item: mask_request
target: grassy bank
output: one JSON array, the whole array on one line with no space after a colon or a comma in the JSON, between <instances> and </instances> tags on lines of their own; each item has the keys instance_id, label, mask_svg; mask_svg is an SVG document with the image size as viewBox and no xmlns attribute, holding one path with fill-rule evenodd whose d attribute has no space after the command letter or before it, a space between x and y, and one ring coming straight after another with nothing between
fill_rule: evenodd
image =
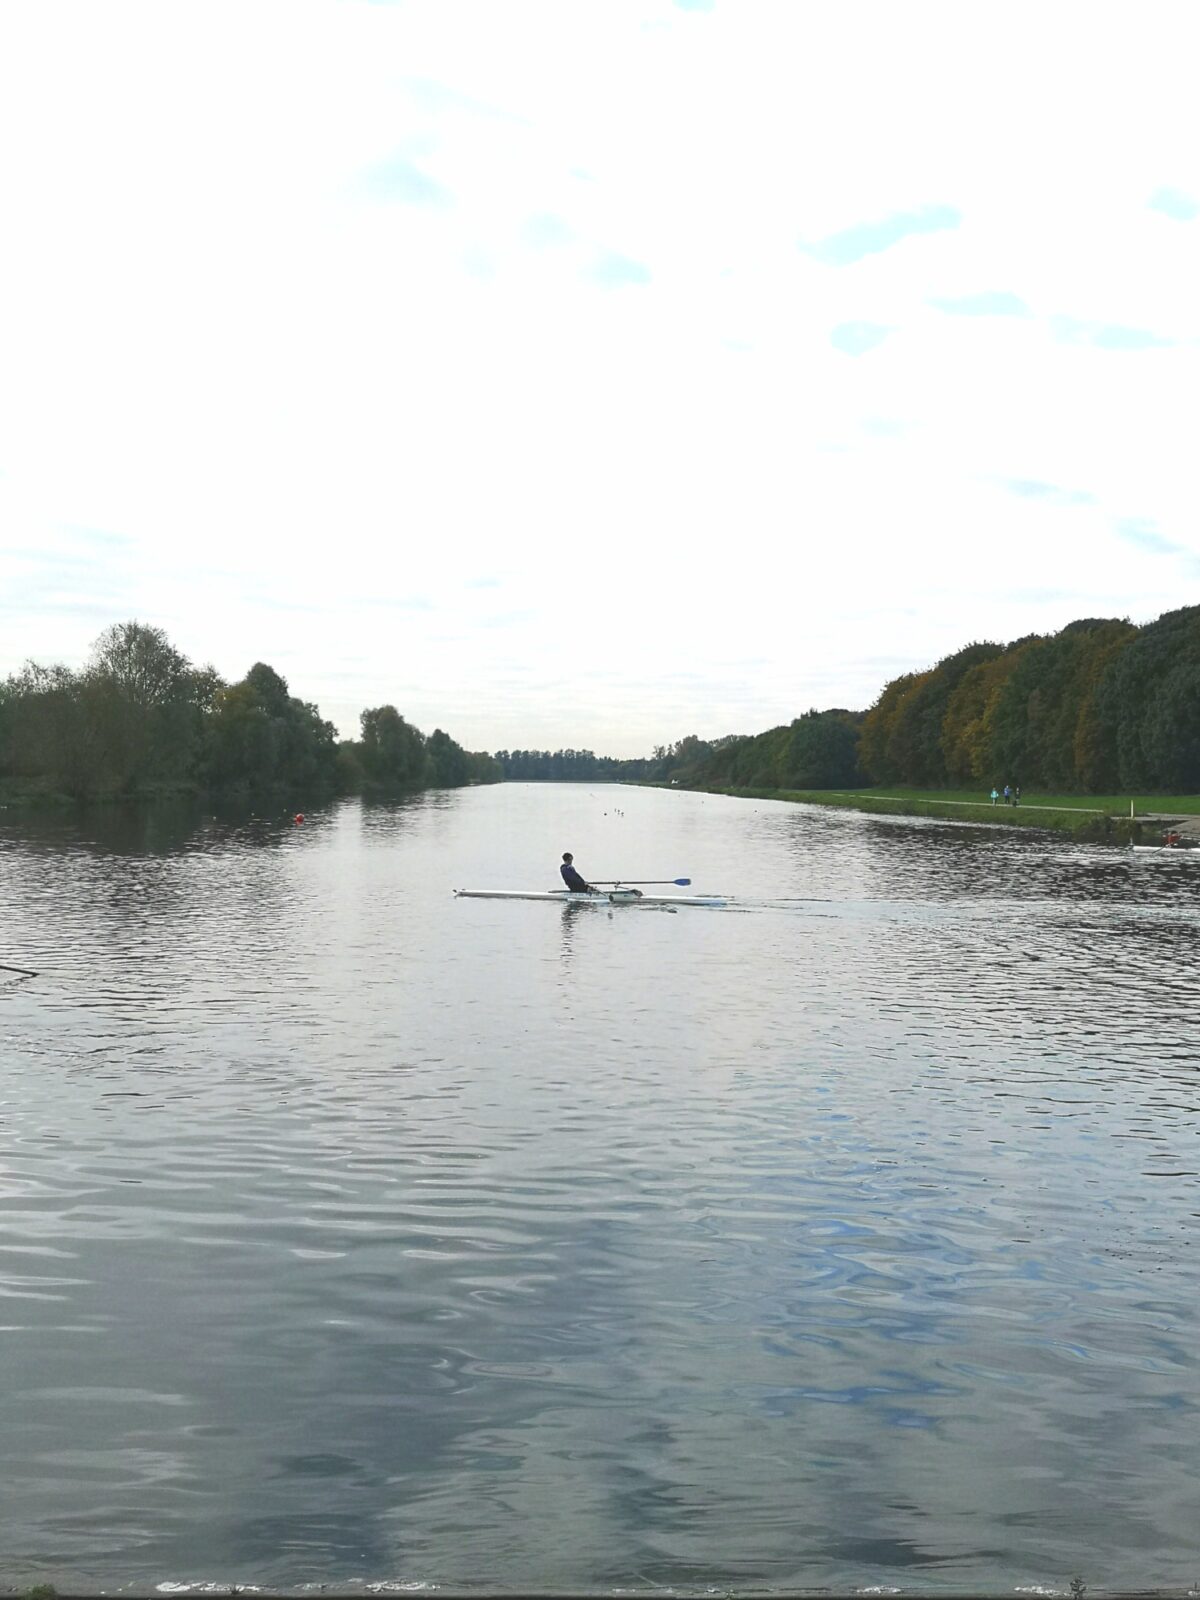
<instances>
[{"instance_id":1,"label":"grassy bank","mask_svg":"<svg viewBox=\"0 0 1200 1600\"><path fill-rule=\"evenodd\" d=\"M1016 813L1038 807L1058 812L1099 814L1128 819L1132 808L1135 816L1145 817L1152 814L1182 815L1200 815L1200 794L1184 795L1076 795L1023 791L1020 806L1006 807L1001 799L993 809L989 798L977 791L933 790L881 785L878 789L857 791L865 796L957 805L967 804L976 809L1005 814L1002 820L1011 821Z\"/></svg>"},{"instance_id":2,"label":"grassy bank","mask_svg":"<svg viewBox=\"0 0 1200 1600\"><path fill-rule=\"evenodd\" d=\"M989 798L967 791L920 790L899 785L873 790L712 789L708 790L737 796L822 805L876 814L921 816L984 824L1038 828L1069 833L1079 839L1118 843L1159 842L1163 824L1147 818L1152 814L1179 816L1200 815L1200 795L1077 796L1034 793L1023 794L1020 806L993 805Z\"/></svg>"}]
</instances>

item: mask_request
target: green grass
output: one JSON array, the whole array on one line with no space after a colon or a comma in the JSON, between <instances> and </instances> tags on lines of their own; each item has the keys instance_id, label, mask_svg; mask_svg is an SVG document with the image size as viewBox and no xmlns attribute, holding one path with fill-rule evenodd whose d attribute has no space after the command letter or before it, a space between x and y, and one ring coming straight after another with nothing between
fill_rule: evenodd
<instances>
[{"instance_id":1,"label":"green grass","mask_svg":"<svg viewBox=\"0 0 1200 1600\"><path fill-rule=\"evenodd\" d=\"M1005 807L1002 798L995 806L996 811L1038 807L1047 807L1055 810L1100 812L1117 817L1129 817L1131 800L1136 814L1161 813L1182 815L1200 814L1200 794L1184 795L1067 795L1022 790L1020 808ZM880 785L873 789L828 792L861 795L874 798L893 796L902 799L932 803L969 804L991 810L990 791L982 793L977 790L929 790L893 785Z\"/></svg>"},{"instance_id":2,"label":"green grass","mask_svg":"<svg viewBox=\"0 0 1200 1600\"><path fill-rule=\"evenodd\" d=\"M1022 794L1020 806L992 805L989 795L980 796L977 791L925 790L902 786L882 785L875 789L805 791L761 788L724 788L713 791L742 797L806 803L876 814L919 816L964 822L1045 829L1070 833L1079 839L1113 843L1160 842L1162 827L1160 822L1143 820L1148 812L1176 815L1200 814L1200 796L1107 796L1053 795L1034 791ZM1134 804L1135 818L1130 818L1130 799Z\"/></svg>"}]
</instances>

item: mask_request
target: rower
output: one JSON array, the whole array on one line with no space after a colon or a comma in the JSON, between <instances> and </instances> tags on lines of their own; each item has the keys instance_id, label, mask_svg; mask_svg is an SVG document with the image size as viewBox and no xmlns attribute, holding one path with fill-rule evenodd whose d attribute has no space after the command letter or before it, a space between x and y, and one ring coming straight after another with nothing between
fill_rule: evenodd
<instances>
[{"instance_id":1,"label":"rower","mask_svg":"<svg viewBox=\"0 0 1200 1600\"><path fill-rule=\"evenodd\" d=\"M587 883L574 867L572 853L567 852L563 854L560 871L563 881L569 891L580 893L595 893L593 887Z\"/></svg>"}]
</instances>

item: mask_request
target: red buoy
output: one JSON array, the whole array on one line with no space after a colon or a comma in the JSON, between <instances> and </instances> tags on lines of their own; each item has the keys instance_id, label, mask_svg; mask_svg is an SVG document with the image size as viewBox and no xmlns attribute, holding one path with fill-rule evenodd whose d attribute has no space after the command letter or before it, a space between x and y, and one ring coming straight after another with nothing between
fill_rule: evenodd
<instances>
[{"instance_id":1,"label":"red buoy","mask_svg":"<svg viewBox=\"0 0 1200 1600\"><path fill-rule=\"evenodd\" d=\"M298 825L302 824L305 819L303 813L297 813L294 818L294 823Z\"/></svg>"}]
</instances>

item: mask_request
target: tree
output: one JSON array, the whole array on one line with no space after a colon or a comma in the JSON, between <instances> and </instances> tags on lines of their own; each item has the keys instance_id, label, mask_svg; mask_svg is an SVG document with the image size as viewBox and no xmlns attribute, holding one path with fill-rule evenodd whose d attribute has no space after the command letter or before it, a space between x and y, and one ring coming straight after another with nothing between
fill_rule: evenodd
<instances>
[{"instance_id":1,"label":"tree","mask_svg":"<svg viewBox=\"0 0 1200 1600\"><path fill-rule=\"evenodd\" d=\"M90 670L113 685L128 704L140 707L168 704L187 689L191 672L190 664L170 643L164 631L135 621L111 625L98 637L93 646Z\"/></svg>"},{"instance_id":2,"label":"tree","mask_svg":"<svg viewBox=\"0 0 1200 1600\"><path fill-rule=\"evenodd\" d=\"M781 786L798 789L813 790L851 787L860 781L858 758L858 729L850 713L835 710L824 712L810 711L792 723L784 753Z\"/></svg>"},{"instance_id":3,"label":"tree","mask_svg":"<svg viewBox=\"0 0 1200 1600\"><path fill-rule=\"evenodd\" d=\"M360 758L363 770L368 782L379 785L402 786L417 786L429 781L430 761L423 735L406 721L391 704L366 710L360 716L361 733Z\"/></svg>"},{"instance_id":4,"label":"tree","mask_svg":"<svg viewBox=\"0 0 1200 1600\"><path fill-rule=\"evenodd\" d=\"M972 784L983 781L994 782L990 732L996 706L1005 684L1019 661L1019 647L1011 647L1002 654L990 660L978 662L964 674L948 701L942 724L942 744L947 776L952 783Z\"/></svg>"},{"instance_id":5,"label":"tree","mask_svg":"<svg viewBox=\"0 0 1200 1600\"><path fill-rule=\"evenodd\" d=\"M114 625L99 637L84 671L32 663L0 684L0 778L23 791L44 791L84 798L195 790L231 794L287 788L297 792L351 792L373 782L413 786L497 781L502 775L499 763L486 753L469 753L441 729L428 741L390 705L362 713L363 741L341 741L315 705L291 696L286 679L265 662L256 662L239 682L226 685L212 667L194 668L160 629L133 622ZM598 765L592 752L565 752L580 765Z\"/></svg>"},{"instance_id":6,"label":"tree","mask_svg":"<svg viewBox=\"0 0 1200 1600\"><path fill-rule=\"evenodd\" d=\"M192 781L202 748L205 716L211 709L220 681L211 667L197 672L160 629L134 621L112 625L97 640L79 686L90 737L92 770L90 787L93 792L136 793L164 787L185 787Z\"/></svg>"},{"instance_id":7,"label":"tree","mask_svg":"<svg viewBox=\"0 0 1200 1600\"><path fill-rule=\"evenodd\" d=\"M87 796L92 769L90 731L86 721L80 676L63 665L44 667L29 660L20 673L10 677L5 684L3 767L6 775L28 784L75 797Z\"/></svg>"},{"instance_id":8,"label":"tree","mask_svg":"<svg viewBox=\"0 0 1200 1600\"><path fill-rule=\"evenodd\" d=\"M889 681L864 719L860 735L859 760L868 777L874 782L905 782L905 752L895 737L906 702L916 694L927 674L907 673Z\"/></svg>"},{"instance_id":9,"label":"tree","mask_svg":"<svg viewBox=\"0 0 1200 1600\"><path fill-rule=\"evenodd\" d=\"M501 781L503 777L503 771L498 761L486 752L468 752L468 783L493 783Z\"/></svg>"},{"instance_id":10,"label":"tree","mask_svg":"<svg viewBox=\"0 0 1200 1600\"><path fill-rule=\"evenodd\" d=\"M437 787L451 787L463 785L468 781L469 763L466 751L441 729L436 729L429 737L427 747L431 770L430 782Z\"/></svg>"},{"instance_id":11,"label":"tree","mask_svg":"<svg viewBox=\"0 0 1200 1600\"><path fill-rule=\"evenodd\" d=\"M955 690L971 668L1002 655L1002 646L987 642L972 644L938 662L935 667L914 677L896 703L887 734L886 762L895 780L922 787L943 786L949 780L943 743L943 722Z\"/></svg>"},{"instance_id":12,"label":"tree","mask_svg":"<svg viewBox=\"0 0 1200 1600\"><path fill-rule=\"evenodd\" d=\"M316 706L289 695L286 681L267 665L258 662L242 681L217 692L210 722L207 775L213 787L244 792L258 788L333 789L339 771L334 725L322 719Z\"/></svg>"},{"instance_id":13,"label":"tree","mask_svg":"<svg viewBox=\"0 0 1200 1600\"><path fill-rule=\"evenodd\" d=\"M220 681L211 667L196 671L159 629L131 622L112 626L98 637L87 665L80 673L63 666L43 667L31 662L5 685L5 765L11 775L78 798L144 794L192 788L204 744L205 726Z\"/></svg>"},{"instance_id":14,"label":"tree","mask_svg":"<svg viewBox=\"0 0 1200 1600\"><path fill-rule=\"evenodd\" d=\"M1073 771L1077 785L1086 791L1101 792L1111 784L1118 765L1116 748L1117 728L1115 705L1106 699L1104 689L1117 657L1136 636L1138 630L1126 621L1111 625L1104 636L1095 638L1086 667L1086 678L1081 686L1079 711L1072 741Z\"/></svg>"},{"instance_id":15,"label":"tree","mask_svg":"<svg viewBox=\"0 0 1200 1600\"><path fill-rule=\"evenodd\" d=\"M1200 791L1200 605L1167 613L1141 629L1111 656L1095 694L1094 717L1101 732L1092 755L1089 776L1099 787L1096 754L1116 765L1109 767L1104 786L1112 787L1114 780L1125 790L1164 790L1170 792Z\"/></svg>"}]
</instances>

